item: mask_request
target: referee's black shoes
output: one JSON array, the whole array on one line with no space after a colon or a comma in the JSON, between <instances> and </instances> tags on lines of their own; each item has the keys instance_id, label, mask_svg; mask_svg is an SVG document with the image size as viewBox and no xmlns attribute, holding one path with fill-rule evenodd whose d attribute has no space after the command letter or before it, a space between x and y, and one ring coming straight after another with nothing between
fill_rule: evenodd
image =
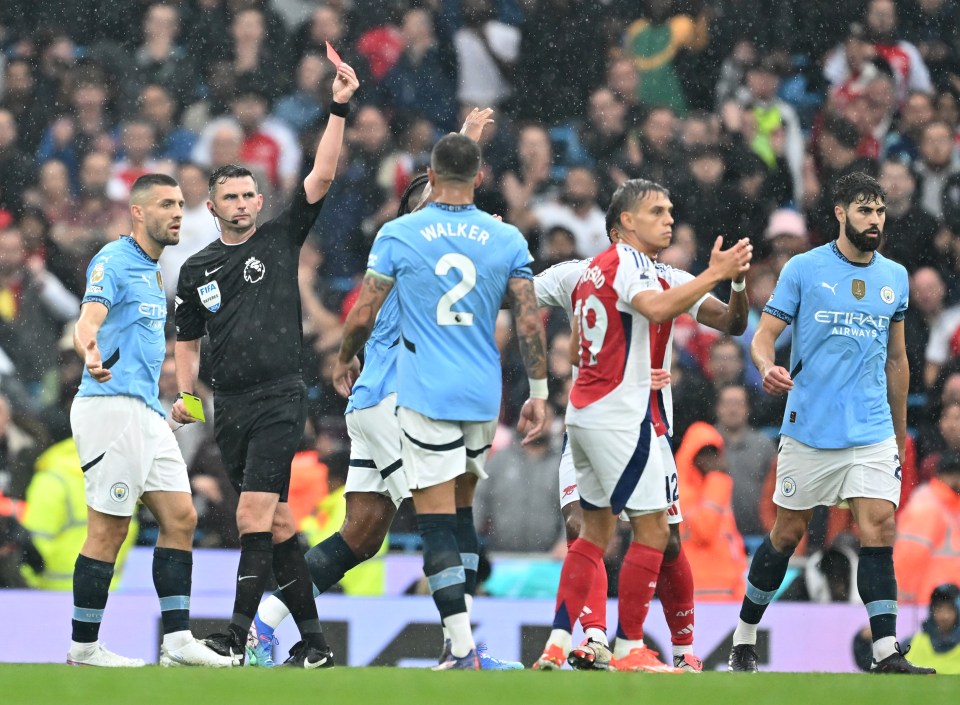
<instances>
[{"instance_id":1,"label":"referee's black shoes","mask_svg":"<svg viewBox=\"0 0 960 705\"><path fill-rule=\"evenodd\" d=\"M896 649L894 653L878 662L874 662L870 672L873 673L892 673L905 674L928 675L936 674L936 670L932 668L916 666L908 661L905 657L910 647L908 646L906 650L902 651L898 642L895 647Z\"/></svg>"},{"instance_id":2,"label":"referee's black shoes","mask_svg":"<svg viewBox=\"0 0 960 705\"><path fill-rule=\"evenodd\" d=\"M244 643L238 639L236 635L230 630L223 633L214 633L201 640L209 648L220 655L230 657L233 661L235 667L244 666L245 654Z\"/></svg>"},{"instance_id":3,"label":"referee's black shoes","mask_svg":"<svg viewBox=\"0 0 960 705\"><path fill-rule=\"evenodd\" d=\"M733 646L728 659L728 671L733 672L758 672L757 655L754 644L739 644Z\"/></svg>"},{"instance_id":4,"label":"referee's black shoes","mask_svg":"<svg viewBox=\"0 0 960 705\"><path fill-rule=\"evenodd\" d=\"M335 665L331 648L320 648L305 641L301 640L294 645L290 650L288 658L283 662L283 666L306 669L331 668Z\"/></svg>"}]
</instances>

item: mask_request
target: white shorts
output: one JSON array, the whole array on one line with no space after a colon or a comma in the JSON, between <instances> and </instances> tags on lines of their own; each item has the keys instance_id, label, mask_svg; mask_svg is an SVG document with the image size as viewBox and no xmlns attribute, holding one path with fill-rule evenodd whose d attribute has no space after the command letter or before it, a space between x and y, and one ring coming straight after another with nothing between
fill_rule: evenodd
<instances>
[{"instance_id":1,"label":"white shorts","mask_svg":"<svg viewBox=\"0 0 960 705\"><path fill-rule=\"evenodd\" d=\"M469 472L483 479L488 476L483 468L497 428L497 421L451 421L431 419L409 408L398 407L397 415L402 433L401 440L401 454L405 476L410 489L422 489L438 485Z\"/></svg>"},{"instance_id":2,"label":"white shorts","mask_svg":"<svg viewBox=\"0 0 960 705\"><path fill-rule=\"evenodd\" d=\"M142 493L154 491L191 492L186 466L174 435L164 418L138 398L124 396L104 396L100 397L79 397L74 400L70 414L71 426L84 474L87 505L101 513L119 516L132 516Z\"/></svg>"},{"instance_id":3,"label":"white shorts","mask_svg":"<svg viewBox=\"0 0 960 705\"><path fill-rule=\"evenodd\" d=\"M608 507L617 514L623 511L633 515L665 511L669 506L664 488L666 472L664 467L662 447L660 448L651 423L647 422L632 430L609 429L589 429L569 426L568 431L581 503L585 509Z\"/></svg>"},{"instance_id":4,"label":"white shorts","mask_svg":"<svg viewBox=\"0 0 960 705\"><path fill-rule=\"evenodd\" d=\"M819 506L839 505L852 498L873 498L890 500L896 507L899 503L901 486L900 467L895 436L876 444L842 449L816 449L787 436L782 435L777 460L777 480L773 500L776 505L793 510L804 510Z\"/></svg>"},{"instance_id":5,"label":"white shorts","mask_svg":"<svg viewBox=\"0 0 960 705\"><path fill-rule=\"evenodd\" d=\"M396 393L387 396L378 405L352 411L346 415L346 425L351 444L350 461L344 493L357 492L371 492L389 496L398 507L404 498L411 497L402 468L400 430L396 415Z\"/></svg>"},{"instance_id":6,"label":"white shorts","mask_svg":"<svg viewBox=\"0 0 960 705\"><path fill-rule=\"evenodd\" d=\"M667 515L668 524L679 524L683 520L680 508L678 481L678 473L669 440L667 436L659 436L656 440L656 449L661 453L666 479L665 487L668 504ZM561 509L567 505L581 500L576 481L576 473L570 444L565 432L562 452L558 469L560 502Z\"/></svg>"}]
</instances>

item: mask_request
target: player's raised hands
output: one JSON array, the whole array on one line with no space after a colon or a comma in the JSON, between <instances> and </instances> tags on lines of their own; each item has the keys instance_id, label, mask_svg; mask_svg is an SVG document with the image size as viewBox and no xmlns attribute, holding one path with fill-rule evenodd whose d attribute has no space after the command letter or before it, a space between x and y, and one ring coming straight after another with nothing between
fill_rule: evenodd
<instances>
[{"instance_id":1,"label":"player's raised hands","mask_svg":"<svg viewBox=\"0 0 960 705\"><path fill-rule=\"evenodd\" d=\"M345 398L349 397L351 393L353 385L360 374L361 368L358 358L354 356L349 363L343 363L338 357L333 371L332 380L335 388L338 393Z\"/></svg>"},{"instance_id":2,"label":"player's raised hands","mask_svg":"<svg viewBox=\"0 0 960 705\"><path fill-rule=\"evenodd\" d=\"M784 367L774 365L769 368L763 376L763 388L768 394L775 395L780 395L789 392L793 387L793 381L791 375Z\"/></svg>"},{"instance_id":3,"label":"player's raised hands","mask_svg":"<svg viewBox=\"0 0 960 705\"><path fill-rule=\"evenodd\" d=\"M732 280L749 269L753 251L753 247L748 238L743 238L726 250L720 249L723 241L722 236L717 236L710 256L709 267L717 273L722 280Z\"/></svg>"},{"instance_id":4,"label":"player's raised hands","mask_svg":"<svg viewBox=\"0 0 960 705\"><path fill-rule=\"evenodd\" d=\"M354 69L345 63L340 63L333 84L333 100L339 103L344 103L348 102L358 88L359 82Z\"/></svg>"},{"instance_id":5,"label":"player's raised hands","mask_svg":"<svg viewBox=\"0 0 960 705\"><path fill-rule=\"evenodd\" d=\"M492 116L495 111L491 108L473 108L466 118L461 129L460 133L475 141L479 141L483 130L486 126L494 123Z\"/></svg>"},{"instance_id":6,"label":"player's raised hands","mask_svg":"<svg viewBox=\"0 0 960 705\"><path fill-rule=\"evenodd\" d=\"M530 398L524 404L521 410L520 417L517 426L517 431L524 435L521 445L526 445L540 436L544 429L546 417L546 401L543 399L536 399Z\"/></svg>"},{"instance_id":7,"label":"player's raised hands","mask_svg":"<svg viewBox=\"0 0 960 705\"><path fill-rule=\"evenodd\" d=\"M103 383L109 381L112 377L111 372L102 366L102 361L100 352L95 338L92 338L87 344L85 348L85 365L89 373L99 383Z\"/></svg>"}]
</instances>

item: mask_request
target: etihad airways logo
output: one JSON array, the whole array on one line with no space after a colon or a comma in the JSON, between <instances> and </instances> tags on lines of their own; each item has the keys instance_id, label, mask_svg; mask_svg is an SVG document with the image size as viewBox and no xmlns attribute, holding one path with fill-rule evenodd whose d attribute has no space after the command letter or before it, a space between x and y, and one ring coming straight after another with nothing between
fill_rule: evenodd
<instances>
[{"instance_id":1,"label":"etihad airways logo","mask_svg":"<svg viewBox=\"0 0 960 705\"><path fill-rule=\"evenodd\" d=\"M814 313L814 320L819 323L834 326L830 334L858 337L876 337L882 332L888 330L891 317L882 315L876 316L862 312L842 311L827 311L821 310Z\"/></svg>"}]
</instances>

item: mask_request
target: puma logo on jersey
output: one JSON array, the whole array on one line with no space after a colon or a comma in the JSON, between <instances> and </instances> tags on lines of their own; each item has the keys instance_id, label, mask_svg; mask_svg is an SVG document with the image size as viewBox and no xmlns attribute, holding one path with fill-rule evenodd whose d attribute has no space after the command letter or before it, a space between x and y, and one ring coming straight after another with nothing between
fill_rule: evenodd
<instances>
[{"instance_id":1,"label":"puma logo on jersey","mask_svg":"<svg viewBox=\"0 0 960 705\"><path fill-rule=\"evenodd\" d=\"M825 282L822 282L822 287L827 288L835 295L836 295L836 287L838 286L839 282L838 283L831 286Z\"/></svg>"}]
</instances>

